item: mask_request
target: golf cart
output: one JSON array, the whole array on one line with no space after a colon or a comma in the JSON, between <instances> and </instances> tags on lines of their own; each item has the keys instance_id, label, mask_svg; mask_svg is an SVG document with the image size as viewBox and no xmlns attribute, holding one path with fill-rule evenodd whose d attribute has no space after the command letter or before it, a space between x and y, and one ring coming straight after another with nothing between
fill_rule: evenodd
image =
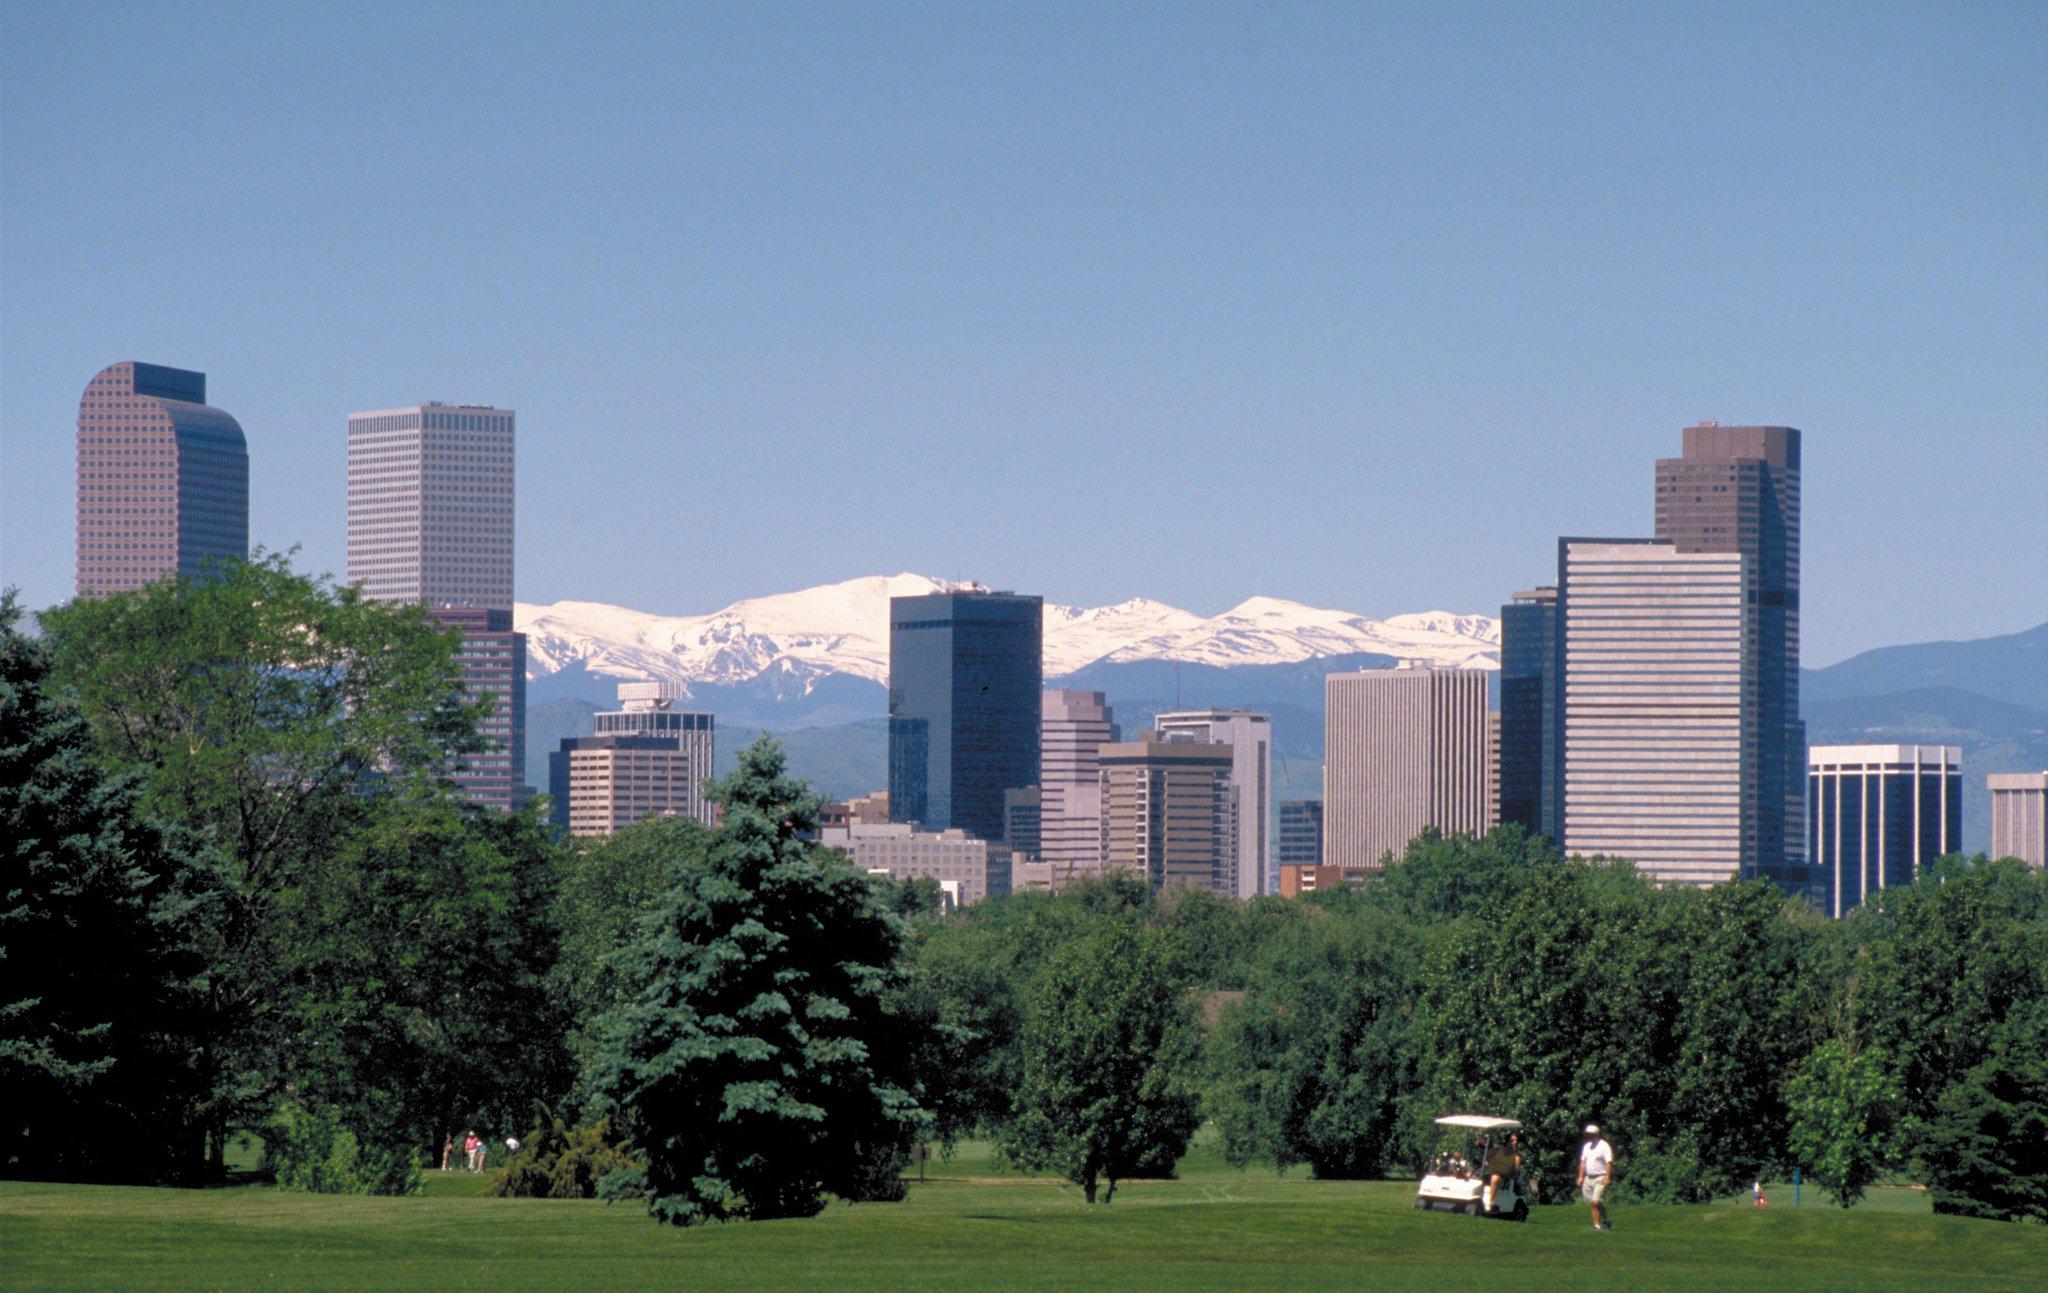
<instances>
[{"instance_id":1,"label":"golf cart","mask_svg":"<svg viewBox=\"0 0 2048 1293\"><path fill-rule=\"evenodd\" d=\"M1517 1120L1459 1113L1434 1120L1443 1129L1441 1151L1433 1157L1419 1184L1415 1207L1420 1210L1436 1210L1522 1221L1527 1218L1528 1208L1517 1172L1506 1172L1488 1211L1485 1201L1486 1173L1483 1166L1488 1150L1521 1127Z\"/></svg>"}]
</instances>

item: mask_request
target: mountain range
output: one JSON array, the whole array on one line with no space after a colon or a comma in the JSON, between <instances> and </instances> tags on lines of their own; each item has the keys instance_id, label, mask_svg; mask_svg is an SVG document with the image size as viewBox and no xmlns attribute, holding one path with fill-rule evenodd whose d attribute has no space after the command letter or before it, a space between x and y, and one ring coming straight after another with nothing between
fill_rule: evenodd
<instances>
[{"instance_id":1,"label":"mountain range","mask_svg":"<svg viewBox=\"0 0 2048 1293\"><path fill-rule=\"evenodd\" d=\"M907 573L865 578L742 601L705 616L662 616L594 602L516 606L515 623L527 636L530 705L572 697L608 704L618 681L671 681L694 702L732 721L787 727L841 722L883 713L888 669L888 619L890 598L960 590L974 586ZM1497 668L1499 627L1491 617L1435 611L1381 618L1257 596L1209 618L1142 597L1092 609L1046 604L1043 623L1044 673L1051 680L1118 666L1151 665L1230 669L1356 656Z\"/></svg>"},{"instance_id":2,"label":"mountain range","mask_svg":"<svg viewBox=\"0 0 2048 1293\"><path fill-rule=\"evenodd\" d=\"M682 684L694 703L717 714L720 772L753 734L774 731L789 753L791 770L834 799L886 785L887 598L966 586L906 573L744 601L708 616L664 617L588 602L518 607L517 625L529 635L528 775L533 785L546 785L545 753L563 737L589 733L596 710L611 707L618 681L664 679ZM1047 685L1104 691L1126 733L1144 729L1156 713L1179 707L1238 706L1264 709L1274 717L1276 798L1320 796L1323 678L1331 672L1390 667L1403 657L1492 669L1498 666L1499 624L1486 616L1428 612L1380 619L1258 596L1207 619L1143 597L1091 610L1048 605L1044 617ZM1988 772L2048 769L2048 623L2023 633L1880 648L1802 675L1802 706L1812 743L1948 743L1964 750L1964 848L1988 848Z\"/></svg>"}]
</instances>

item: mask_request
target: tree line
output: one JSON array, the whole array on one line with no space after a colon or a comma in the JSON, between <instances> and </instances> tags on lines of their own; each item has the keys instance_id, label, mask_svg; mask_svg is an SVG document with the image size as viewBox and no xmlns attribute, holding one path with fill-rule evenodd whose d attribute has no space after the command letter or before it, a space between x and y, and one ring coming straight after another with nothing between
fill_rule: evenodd
<instances>
[{"instance_id":1,"label":"tree line","mask_svg":"<svg viewBox=\"0 0 2048 1293\"><path fill-rule=\"evenodd\" d=\"M1513 827L1478 840L1425 835L1362 889L1246 903L1119 877L942 912L931 885L878 881L812 841L818 802L762 741L713 790L722 826L652 820L600 841L557 840L536 813L484 814L461 804L444 773L475 745L480 707L464 698L453 638L414 608L379 605L264 555L198 581L178 579L58 608L28 637L10 598L0 611L0 1094L0 1163L9 1174L100 1180L196 1180L221 1175L232 1136L256 1133L281 1184L405 1193L436 1148L466 1128L517 1129L526 1143L495 1182L502 1192L634 1197L670 1223L810 1214L828 1198L897 1199L913 1148L984 1136L1017 1164L1070 1177L1093 1202L1132 1178L1169 1175L1206 1119L1232 1160L1337 1179L1411 1173L1434 1151L1434 1116L1473 1111L1521 1118L1534 1197L1566 1195L1580 1126L1598 1121L1623 1161L1617 1192L1663 1201L1703 1201L1798 1168L1846 1206L1887 1176L1925 1182L1941 1212L2048 1218L2048 881L2020 864L1954 857L1835 923L1759 884L1658 890L1620 859L1570 859Z\"/></svg>"}]
</instances>

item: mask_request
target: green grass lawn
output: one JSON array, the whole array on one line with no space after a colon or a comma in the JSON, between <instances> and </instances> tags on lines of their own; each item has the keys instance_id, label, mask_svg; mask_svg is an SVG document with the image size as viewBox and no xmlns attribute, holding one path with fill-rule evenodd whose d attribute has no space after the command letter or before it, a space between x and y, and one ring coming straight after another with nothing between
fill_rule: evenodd
<instances>
[{"instance_id":1,"label":"green grass lawn","mask_svg":"<svg viewBox=\"0 0 2048 1293\"><path fill-rule=\"evenodd\" d=\"M1406 1287L1541 1286L1577 1279L1610 1288L1810 1288L2041 1287L2048 1260L2048 1229L1934 1217L1915 1191L1886 1191L1847 1214L1810 1193L1795 1211L1788 1186L1775 1189L1772 1208L1617 1206L1615 1231L1594 1233L1583 1207L1538 1208L1523 1226L1415 1211L1405 1182L1329 1183L1228 1168L1205 1146L1191 1155L1179 1181L1128 1184L1111 1205L1088 1208L1070 1185L1007 1171L973 1145L949 1162L933 1161L904 1204L832 1207L815 1219L672 1231L627 1205L490 1198L476 1175L431 1172L423 1199L366 1199L293 1195L258 1186L199 1191L0 1183L0 1286L113 1285L127 1287L412 1286L455 1281L586 1290L656 1284L725 1287L909 1288L943 1281L953 1293L979 1287L1052 1287L1113 1280L1132 1287Z\"/></svg>"}]
</instances>

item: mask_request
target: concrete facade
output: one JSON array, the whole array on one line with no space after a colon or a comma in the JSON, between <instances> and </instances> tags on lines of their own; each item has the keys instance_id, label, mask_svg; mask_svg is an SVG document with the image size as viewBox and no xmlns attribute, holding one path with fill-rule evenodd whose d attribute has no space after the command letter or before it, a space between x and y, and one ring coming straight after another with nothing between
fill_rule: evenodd
<instances>
[{"instance_id":1,"label":"concrete facade","mask_svg":"<svg viewBox=\"0 0 2048 1293\"><path fill-rule=\"evenodd\" d=\"M507 810L531 796L521 774L525 718L525 636L513 631L514 412L501 408L430 404L350 414L347 420L347 580L371 600L424 604L435 618L462 631L465 685L472 694L490 693L500 701L484 733L489 747L454 775L471 802ZM515 661L513 679L503 677L506 659Z\"/></svg>"},{"instance_id":2,"label":"concrete facade","mask_svg":"<svg viewBox=\"0 0 2048 1293\"><path fill-rule=\"evenodd\" d=\"M693 775L688 802L675 815L687 816L708 825L712 823L711 805L702 788L712 778L715 765L715 717L707 712L688 711L676 707L683 694L679 685L670 682L623 683L618 686L619 710L596 713L593 720L596 736L627 735L657 738L671 743L684 757Z\"/></svg>"},{"instance_id":3,"label":"concrete facade","mask_svg":"<svg viewBox=\"0 0 2048 1293\"><path fill-rule=\"evenodd\" d=\"M1235 803L1237 846L1232 893L1242 900L1277 890L1277 874L1273 858L1272 729L1269 715L1246 710L1213 709L1162 713L1155 718L1154 730L1165 739L1224 744L1233 750L1231 785Z\"/></svg>"},{"instance_id":4,"label":"concrete facade","mask_svg":"<svg viewBox=\"0 0 2048 1293\"><path fill-rule=\"evenodd\" d=\"M1660 882L1709 884L1758 874L1757 781L1760 711L1757 699L1751 559L1734 552L1685 553L1657 540L1566 539L1560 540L1564 797L1563 847L1568 854L1627 857Z\"/></svg>"},{"instance_id":5,"label":"concrete facade","mask_svg":"<svg viewBox=\"0 0 2048 1293\"><path fill-rule=\"evenodd\" d=\"M511 609L513 601L514 465L515 411L507 409L430 403L348 415L347 580L375 600Z\"/></svg>"},{"instance_id":6,"label":"concrete facade","mask_svg":"<svg viewBox=\"0 0 2048 1293\"><path fill-rule=\"evenodd\" d=\"M1326 678L1323 865L1359 869L1379 869L1385 855L1401 856L1409 841L1428 826L1448 834L1485 832L1488 812L1487 673L1481 670L1416 667L1333 675Z\"/></svg>"},{"instance_id":7,"label":"concrete facade","mask_svg":"<svg viewBox=\"0 0 2048 1293\"><path fill-rule=\"evenodd\" d=\"M76 427L76 590L80 596L131 590L173 574L197 577L215 560L248 556L248 456L244 434L233 416L206 404L206 374L125 360L101 371L88 384L80 399Z\"/></svg>"},{"instance_id":8,"label":"concrete facade","mask_svg":"<svg viewBox=\"0 0 2048 1293\"><path fill-rule=\"evenodd\" d=\"M558 750L550 754L550 814L556 825L575 837L607 836L650 817L702 817L701 766L672 740L654 736L615 734L564 739Z\"/></svg>"},{"instance_id":9,"label":"concrete facade","mask_svg":"<svg viewBox=\"0 0 2048 1293\"><path fill-rule=\"evenodd\" d=\"M2013 857L2037 867L2048 867L2048 772L2035 773L1993 774L1986 779L1992 800L1992 858Z\"/></svg>"},{"instance_id":10,"label":"concrete facade","mask_svg":"<svg viewBox=\"0 0 2048 1293\"><path fill-rule=\"evenodd\" d=\"M1040 859L1050 867L1056 883L1099 873L1102 867L1101 838L1101 792L1098 753L1102 745L1119 740L1119 729L1101 691L1049 690L1042 695L1040 738Z\"/></svg>"},{"instance_id":11,"label":"concrete facade","mask_svg":"<svg viewBox=\"0 0 2048 1293\"><path fill-rule=\"evenodd\" d=\"M963 904L977 902L990 895L1010 892L1011 852L1002 844L977 838L958 827L938 832L918 830L907 822L828 828L821 832L821 844L842 850L853 864L873 874L885 874L896 880L930 878L957 895L956 901Z\"/></svg>"},{"instance_id":12,"label":"concrete facade","mask_svg":"<svg viewBox=\"0 0 2048 1293\"><path fill-rule=\"evenodd\" d=\"M1153 886L1197 886L1228 897L1236 892L1236 799L1231 782L1236 756L1230 746L1215 743L1165 740L1148 733L1138 741L1102 744L1098 752L1101 792L1101 855L1105 871L1125 870L1144 878Z\"/></svg>"}]
</instances>

